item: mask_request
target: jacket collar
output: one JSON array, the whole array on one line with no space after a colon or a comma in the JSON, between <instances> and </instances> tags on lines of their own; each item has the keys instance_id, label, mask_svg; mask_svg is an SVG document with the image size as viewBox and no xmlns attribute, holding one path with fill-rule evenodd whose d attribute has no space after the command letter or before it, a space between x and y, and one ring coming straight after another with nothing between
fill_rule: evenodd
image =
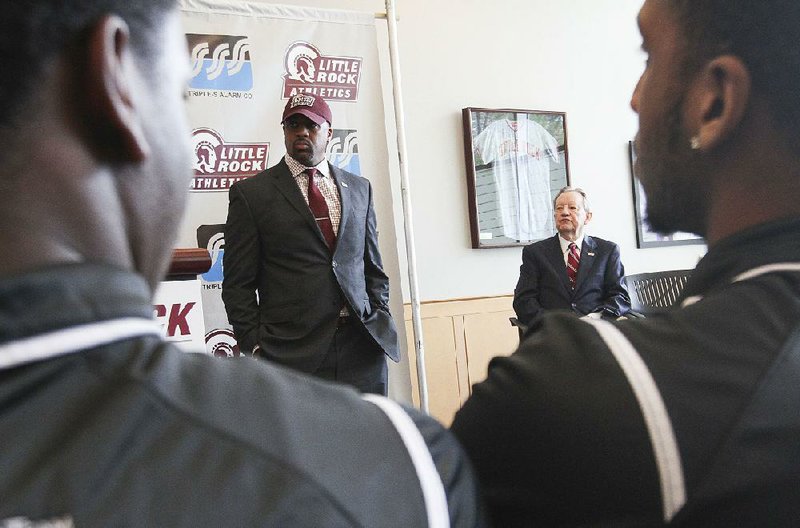
<instances>
[{"instance_id":1,"label":"jacket collar","mask_svg":"<svg viewBox=\"0 0 800 528\"><path fill-rule=\"evenodd\" d=\"M136 318L152 320L153 312L149 287L142 276L103 264L79 263L52 266L28 273L0 280L0 343L22 339L35 335L98 321L122 318Z\"/></svg>"}]
</instances>

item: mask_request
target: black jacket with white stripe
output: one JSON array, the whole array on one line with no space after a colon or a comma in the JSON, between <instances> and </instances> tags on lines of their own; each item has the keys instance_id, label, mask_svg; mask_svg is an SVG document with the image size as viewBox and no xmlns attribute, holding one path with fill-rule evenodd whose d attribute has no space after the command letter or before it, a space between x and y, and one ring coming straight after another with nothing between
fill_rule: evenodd
<instances>
[{"instance_id":1,"label":"black jacket with white stripe","mask_svg":"<svg viewBox=\"0 0 800 528\"><path fill-rule=\"evenodd\" d=\"M166 343L146 325L154 325L147 287L139 276L99 266L73 264L0 281L0 429L3 439L0 451L0 526L206 526L335 527L482 526L472 473L455 439L434 420L380 398L378 405L363 399L353 390L318 381L276 366L250 360L226 361L199 354L184 354Z\"/></svg>"},{"instance_id":2,"label":"black jacket with white stripe","mask_svg":"<svg viewBox=\"0 0 800 528\"><path fill-rule=\"evenodd\" d=\"M763 225L721 241L701 260L685 289L683 305L660 317L616 322L586 321L564 314L550 314L531 330L514 356L492 360L487 380L477 386L451 427L472 459L486 495L491 516L497 526L696 526L779 527L800 525L800 219Z\"/></svg>"}]
</instances>

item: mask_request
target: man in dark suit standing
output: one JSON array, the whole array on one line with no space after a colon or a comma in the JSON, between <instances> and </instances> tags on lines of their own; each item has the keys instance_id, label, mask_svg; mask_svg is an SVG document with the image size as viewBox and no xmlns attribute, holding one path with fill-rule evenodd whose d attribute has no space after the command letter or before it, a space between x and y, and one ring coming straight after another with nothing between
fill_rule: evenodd
<instances>
[{"instance_id":1,"label":"man in dark suit standing","mask_svg":"<svg viewBox=\"0 0 800 528\"><path fill-rule=\"evenodd\" d=\"M620 259L620 251L615 243L584 234L584 227L593 218L585 192L579 188L563 187L554 200L554 214L557 233L554 237L531 244L523 249L519 280L515 290L513 306L518 318L523 324L528 325L546 309L568 309L581 316L618 318L630 310L630 298L623 283L624 269Z\"/></svg>"},{"instance_id":2,"label":"man in dark suit standing","mask_svg":"<svg viewBox=\"0 0 800 528\"><path fill-rule=\"evenodd\" d=\"M257 175L231 186L225 237L223 300L241 350L252 350L253 355L326 379L349 383L364 392L387 394L387 368L384 354L396 362L399 358L396 329L388 309L388 279L383 269L378 246L376 221L370 181L330 165L324 155L332 134L330 108L321 96L299 93L288 100L282 119L287 154L278 164Z\"/></svg>"}]
</instances>

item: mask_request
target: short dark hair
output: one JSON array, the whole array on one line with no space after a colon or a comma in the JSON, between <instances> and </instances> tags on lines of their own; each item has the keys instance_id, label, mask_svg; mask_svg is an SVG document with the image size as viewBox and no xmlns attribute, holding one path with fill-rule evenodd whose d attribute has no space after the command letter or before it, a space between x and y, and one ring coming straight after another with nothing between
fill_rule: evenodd
<instances>
[{"instance_id":1,"label":"short dark hair","mask_svg":"<svg viewBox=\"0 0 800 528\"><path fill-rule=\"evenodd\" d=\"M154 48L148 32L165 13L177 5L177 0L12 0L3 2L0 26L0 62L4 70L4 75L0 76L0 125L5 126L12 124L18 111L34 90L49 60L74 43L85 37L87 29L106 14L116 14L126 21L131 31L131 46L141 54L150 54Z\"/></svg>"},{"instance_id":2,"label":"short dark hair","mask_svg":"<svg viewBox=\"0 0 800 528\"><path fill-rule=\"evenodd\" d=\"M800 120L800 2L796 0L668 0L684 33L686 44L684 63L685 74L692 74L708 60L723 53L730 53L739 57L750 71L753 90L768 104L775 123L795 146L795 150L800 152L800 136L797 125Z\"/></svg>"}]
</instances>

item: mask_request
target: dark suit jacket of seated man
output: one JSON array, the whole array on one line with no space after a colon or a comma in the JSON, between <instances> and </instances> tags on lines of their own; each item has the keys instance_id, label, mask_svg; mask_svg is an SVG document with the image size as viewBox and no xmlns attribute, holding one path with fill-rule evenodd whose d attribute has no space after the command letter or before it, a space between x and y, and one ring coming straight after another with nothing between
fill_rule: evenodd
<instances>
[{"instance_id":1,"label":"dark suit jacket of seated man","mask_svg":"<svg viewBox=\"0 0 800 528\"><path fill-rule=\"evenodd\" d=\"M630 311L630 299L623 282L624 270L620 257L619 247L613 242L584 234L584 227L591 220L592 214L584 191L578 188L566 187L559 191L554 203L554 217L558 232L554 237L533 243L523 249L519 280L515 290L513 306L518 318L523 324L528 325L545 310L558 309L571 310L581 316L595 313L599 316L615 318L623 315ZM576 243L580 257L574 288L570 282L568 272L567 253L570 242Z\"/></svg>"}]
</instances>

